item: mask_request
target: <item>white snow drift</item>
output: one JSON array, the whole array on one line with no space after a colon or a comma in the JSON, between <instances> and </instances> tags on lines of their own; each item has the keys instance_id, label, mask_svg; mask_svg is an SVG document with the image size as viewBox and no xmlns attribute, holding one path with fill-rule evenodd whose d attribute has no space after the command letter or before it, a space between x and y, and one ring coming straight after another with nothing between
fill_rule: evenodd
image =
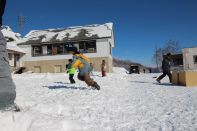
<instances>
[{"instance_id":1,"label":"white snow drift","mask_svg":"<svg viewBox=\"0 0 197 131\"><path fill-rule=\"evenodd\" d=\"M99 73L94 72L93 78L101 85L101 91L92 90L82 82L77 80L77 83L73 85L69 84L68 74L29 74L15 75L13 76L17 89L17 97L16 102L22 109L22 111L18 113L8 112L0 112L0 130L3 131L77 131L75 130L84 131L110 131L114 130L121 131L142 131L147 130L152 131L165 130L163 131L182 130L188 130L192 131L197 130L197 88L188 88L180 86L173 86L167 83L168 79L166 78L161 85L156 84L154 77L160 74L135 74L129 75L125 73L125 70L118 68L114 68L115 72L107 75L107 77L102 78Z\"/></svg>"}]
</instances>

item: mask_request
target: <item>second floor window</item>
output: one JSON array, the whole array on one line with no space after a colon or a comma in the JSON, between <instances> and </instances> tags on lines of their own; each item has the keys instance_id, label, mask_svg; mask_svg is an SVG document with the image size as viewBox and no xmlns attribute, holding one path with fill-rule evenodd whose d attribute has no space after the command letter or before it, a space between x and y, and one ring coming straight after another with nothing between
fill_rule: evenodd
<instances>
[{"instance_id":1,"label":"second floor window","mask_svg":"<svg viewBox=\"0 0 197 131\"><path fill-rule=\"evenodd\" d=\"M55 55L59 55L68 54L70 50L71 52L72 47L76 47L81 53L95 53L97 52L96 45L96 41L83 41L79 42L75 42L62 44L56 44L40 45L33 45L32 48L32 56L38 56Z\"/></svg>"},{"instance_id":2,"label":"second floor window","mask_svg":"<svg viewBox=\"0 0 197 131\"><path fill-rule=\"evenodd\" d=\"M57 45L57 54L64 54L64 49L63 44L59 44L61 45Z\"/></svg>"},{"instance_id":3,"label":"second floor window","mask_svg":"<svg viewBox=\"0 0 197 131\"><path fill-rule=\"evenodd\" d=\"M52 45L47 45L47 55L52 55Z\"/></svg>"},{"instance_id":4,"label":"second floor window","mask_svg":"<svg viewBox=\"0 0 197 131\"><path fill-rule=\"evenodd\" d=\"M42 46L33 46L32 48L33 54L31 55L36 56L41 56L43 54L42 51Z\"/></svg>"},{"instance_id":5,"label":"second floor window","mask_svg":"<svg viewBox=\"0 0 197 131\"><path fill-rule=\"evenodd\" d=\"M68 51L72 51L71 50L74 45L71 43L68 43L64 44L64 53L66 54L70 52Z\"/></svg>"},{"instance_id":6,"label":"second floor window","mask_svg":"<svg viewBox=\"0 0 197 131\"><path fill-rule=\"evenodd\" d=\"M79 45L79 51L82 53L96 53L96 41L83 41L85 42L80 42Z\"/></svg>"},{"instance_id":7,"label":"second floor window","mask_svg":"<svg viewBox=\"0 0 197 131\"><path fill-rule=\"evenodd\" d=\"M197 55L195 56L194 57L194 64L197 64Z\"/></svg>"}]
</instances>

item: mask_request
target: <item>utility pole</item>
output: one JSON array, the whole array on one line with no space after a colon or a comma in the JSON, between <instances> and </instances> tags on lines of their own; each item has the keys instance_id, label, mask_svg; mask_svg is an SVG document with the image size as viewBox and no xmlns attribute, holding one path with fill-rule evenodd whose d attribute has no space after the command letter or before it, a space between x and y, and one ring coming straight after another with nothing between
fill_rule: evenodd
<instances>
[{"instance_id":1,"label":"utility pole","mask_svg":"<svg viewBox=\"0 0 197 131\"><path fill-rule=\"evenodd\" d=\"M21 13L18 17L18 21L20 32L20 34L22 34L24 27L26 19L25 16L24 17Z\"/></svg>"}]
</instances>

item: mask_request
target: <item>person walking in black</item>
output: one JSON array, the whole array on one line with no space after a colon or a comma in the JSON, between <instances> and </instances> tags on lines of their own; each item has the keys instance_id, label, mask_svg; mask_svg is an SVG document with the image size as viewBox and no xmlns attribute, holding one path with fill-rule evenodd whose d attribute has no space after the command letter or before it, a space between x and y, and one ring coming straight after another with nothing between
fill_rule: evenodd
<instances>
[{"instance_id":1,"label":"person walking in black","mask_svg":"<svg viewBox=\"0 0 197 131\"><path fill-rule=\"evenodd\" d=\"M170 70L171 65L170 67L171 63L171 55L172 54L168 53L165 58L164 58L162 62L162 66L163 74L156 79L156 81L160 83L161 79L162 79L167 75L168 75L170 83L171 83L172 79L171 77L172 77Z\"/></svg>"}]
</instances>

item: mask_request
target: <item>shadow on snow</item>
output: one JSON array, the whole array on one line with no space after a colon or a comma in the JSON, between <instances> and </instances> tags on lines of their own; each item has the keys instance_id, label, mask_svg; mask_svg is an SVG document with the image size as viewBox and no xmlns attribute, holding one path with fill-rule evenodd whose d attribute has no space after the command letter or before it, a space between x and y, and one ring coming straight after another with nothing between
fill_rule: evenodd
<instances>
[{"instance_id":1,"label":"shadow on snow","mask_svg":"<svg viewBox=\"0 0 197 131\"><path fill-rule=\"evenodd\" d=\"M66 89L72 89L81 90L85 90L88 88L84 87L77 87L69 83L57 82L53 82L57 84L62 84L60 85L55 85L49 86L51 85L47 86L42 86L45 87L46 87L50 89L63 89L61 88ZM70 84L68 85L65 84Z\"/></svg>"},{"instance_id":2,"label":"shadow on snow","mask_svg":"<svg viewBox=\"0 0 197 131\"><path fill-rule=\"evenodd\" d=\"M180 85L175 85L171 83L161 83L153 82L139 81L129 81L132 83L151 83L157 85L159 85L165 87L169 87L178 86L182 86Z\"/></svg>"},{"instance_id":3,"label":"shadow on snow","mask_svg":"<svg viewBox=\"0 0 197 131\"><path fill-rule=\"evenodd\" d=\"M175 85L171 83L152 83L156 85L167 86L169 87L172 86L170 87L175 86L184 87L181 85Z\"/></svg>"},{"instance_id":4,"label":"shadow on snow","mask_svg":"<svg viewBox=\"0 0 197 131\"><path fill-rule=\"evenodd\" d=\"M140 81L129 81L132 83L154 83L152 82Z\"/></svg>"}]
</instances>

